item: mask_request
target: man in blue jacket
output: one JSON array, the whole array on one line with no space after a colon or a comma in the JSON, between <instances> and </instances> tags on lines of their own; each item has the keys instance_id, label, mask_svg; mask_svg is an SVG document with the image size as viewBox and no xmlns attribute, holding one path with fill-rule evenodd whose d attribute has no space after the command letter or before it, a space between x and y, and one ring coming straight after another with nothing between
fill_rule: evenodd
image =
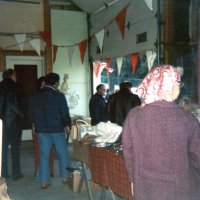
<instances>
[{"instance_id":1,"label":"man in blue jacket","mask_svg":"<svg viewBox=\"0 0 200 200\"><path fill-rule=\"evenodd\" d=\"M31 100L30 105L29 111L30 119L32 123L35 130L34 131L38 134L39 148L40 158L39 165L36 177L37 182L41 183L41 188L44 189L50 186L49 154L52 144L57 152L59 161L59 169L60 175L64 184L66 184L68 180L68 173L66 169L69 165L69 157L68 152L65 132L69 134L71 123L71 119L69 114L69 110L65 96L60 92L58 91L59 79L59 75L55 73L50 73L46 75L45 81L45 85L43 89L35 93Z\"/></svg>"}]
</instances>

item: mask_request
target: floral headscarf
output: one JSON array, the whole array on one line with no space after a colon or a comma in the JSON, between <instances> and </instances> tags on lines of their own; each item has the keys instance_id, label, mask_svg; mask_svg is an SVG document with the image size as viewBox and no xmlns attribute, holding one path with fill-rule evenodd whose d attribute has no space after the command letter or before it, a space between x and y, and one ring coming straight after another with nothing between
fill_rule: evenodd
<instances>
[{"instance_id":1,"label":"floral headscarf","mask_svg":"<svg viewBox=\"0 0 200 200\"><path fill-rule=\"evenodd\" d=\"M157 101L164 100L169 101L173 101L171 97L165 94L167 93L171 93L175 82L180 82L181 78L181 73L179 69L174 67L170 65L160 65L162 66L157 66L150 71L143 80L137 89L137 94L143 99L143 103L142 105L148 104Z\"/></svg>"}]
</instances>

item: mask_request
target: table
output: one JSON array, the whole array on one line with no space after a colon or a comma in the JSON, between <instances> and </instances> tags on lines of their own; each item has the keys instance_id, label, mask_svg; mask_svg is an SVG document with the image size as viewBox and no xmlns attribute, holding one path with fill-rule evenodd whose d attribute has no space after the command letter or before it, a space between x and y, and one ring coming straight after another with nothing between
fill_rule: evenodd
<instances>
[{"instance_id":1,"label":"table","mask_svg":"<svg viewBox=\"0 0 200 200\"><path fill-rule=\"evenodd\" d=\"M132 200L133 198L131 192L131 187L130 183L128 179L127 173L125 168L124 159L123 155L118 155L116 154L112 151L105 148L90 146L89 147L89 166L91 171L92 179L95 183L97 183L103 187L109 188L112 191L119 196L128 200Z\"/></svg>"}]
</instances>

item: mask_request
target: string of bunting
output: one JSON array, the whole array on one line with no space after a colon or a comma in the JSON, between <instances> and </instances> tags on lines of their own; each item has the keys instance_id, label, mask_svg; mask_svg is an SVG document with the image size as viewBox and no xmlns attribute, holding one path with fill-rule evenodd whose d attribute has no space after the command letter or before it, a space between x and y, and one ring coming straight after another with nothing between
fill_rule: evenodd
<instances>
[{"instance_id":1,"label":"string of bunting","mask_svg":"<svg viewBox=\"0 0 200 200\"><path fill-rule=\"evenodd\" d=\"M51 43L51 36L49 32L44 31L40 31L40 32L33 33L35 32L23 34L15 34L14 36L18 43L14 45L7 47L3 48L5 49L18 45L21 51L23 51L23 44L27 42L29 42L39 55L40 55L40 39L37 37L40 36L45 42L47 46L52 46L53 50L53 63L55 63L58 50L58 48L67 48L70 66L71 66L72 59L74 50L74 47L77 46L79 47L81 61L84 62L84 57L87 47L88 43L88 39L83 40L76 44L63 46L54 44ZM123 8L122 8L115 18L114 18L117 24L123 40L125 35L125 31L126 11L129 4L129 3ZM92 37L95 35L99 46L102 53L103 41L105 32L105 28L109 26L113 21L113 18L103 29L91 36ZM131 59L133 68L133 74L135 71L135 67L137 62L137 58L134 53L133 59L131 55ZM120 73L120 66L122 63L123 59L119 58L117 59L118 67L118 73ZM129 29L131 25L128 21L127 28ZM26 40L26 36L30 37L30 39ZM108 29L107 31L107 36L109 36ZM109 67L108 67L108 72L112 71L113 70L109 70ZM152 0L150 0L150 1L152 5ZM107 63L107 67L108 66L110 65Z\"/></svg>"},{"instance_id":2,"label":"string of bunting","mask_svg":"<svg viewBox=\"0 0 200 200\"><path fill-rule=\"evenodd\" d=\"M80 57L83 64L84 58L84 57L88 42L88 39L83 40L78 43L71 45L67 45L63 46L54 44L51 44L51 37L49 32L43 31L39 31L41 32L31 33L31 39L26 40L26 36L30 34L29 33L17 34L19 33L14 34L15 38L16 39L18 43L7 47L4 47L4 49L7 49L11 47L16 46L18 45L21 51L23 51L23 43L29 42L33 48L37 51L38 55L40 55L40 49L39 38L34 38L33 35L37 36L39 35L45 42L49 47L51 45L53 48L53 64L56 60L56 58L57 52L59 47L67 47L68 49L68 55L69 55L73 56L72 51L73 53L74 46L78 46L79 48L80 53ZM117 15L115 18L122 36L123 39L124 37L124 32L125 22L126 10L127 6L121 10ZM99 43L103 41L104 35L103 33L100 40L97 33L96 32L95 34L91 36L92 38L96 33L97 35L97 36ZM113 20L112 21L108 23L105 27L107 27ZM101 47L103 45L102 43Z\"/></svg>"},{"instance_id":3,"label":"string of bunting","mask_svg":"<svg viewBox=\"0 0 200 200\"><path fill-rule=\"evenodd\" d=\"M110 66L111 58L106 58L105 61L98 61L93 65L94 71L95 76L98 77L105 68L108 74L109 74L113 72L115 70L111 67ZM147 66L149 70L150 71L153 65L157 55L156 50L147 50L149 51L145 51L145 53L147 60ZM130 59L132 67L132 74L135 74L136 70L136 68L138 61L140 55L144 53L144 52L140 53L134 53L130 54ZM116 57L117 69L118 75L120 75L121 71L121 69L124 57L118 57L117 59Z\"/></svg>"}]
</instances>

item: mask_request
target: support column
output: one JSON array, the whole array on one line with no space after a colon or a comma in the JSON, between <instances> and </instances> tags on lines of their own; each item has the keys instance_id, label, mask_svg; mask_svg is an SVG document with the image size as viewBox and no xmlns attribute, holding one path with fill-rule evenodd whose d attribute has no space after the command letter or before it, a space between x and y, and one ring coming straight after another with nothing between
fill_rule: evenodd
<instances>
[{"instance_id":1,"label":"support column","mask_svg":"<svg viewBox=\"0 0 200 200\"><path fill-rule=\"evenodd\" d=\"M49 33L51 38L51 11L49 3L49 0L43 0L44 10L44 31ZM52 63L52 45L50 44L46 46L46 49L44 57L45 61L44 60L45 68L45 72L47 73L52 72L53 68Z\"/></svg>"},{"instance_id":2,"label":"support column","mask_svg":"<svg viewBox=\"0 0 200 200\"><path fill-rule=\"evenodd\" d=\"M163 15L164 21L164 25L163 30L164 28L163 35L163 44L164 42L163 51L163 63L169 63L170 59L170 52L169 45L172 40L173 40L174 26L173 27L174 22L173 9L174 5L173 4L173 0L167 0L169 1L164 1L164 6L163 11L164 9Z\"/></svg>"}]
</instances>

